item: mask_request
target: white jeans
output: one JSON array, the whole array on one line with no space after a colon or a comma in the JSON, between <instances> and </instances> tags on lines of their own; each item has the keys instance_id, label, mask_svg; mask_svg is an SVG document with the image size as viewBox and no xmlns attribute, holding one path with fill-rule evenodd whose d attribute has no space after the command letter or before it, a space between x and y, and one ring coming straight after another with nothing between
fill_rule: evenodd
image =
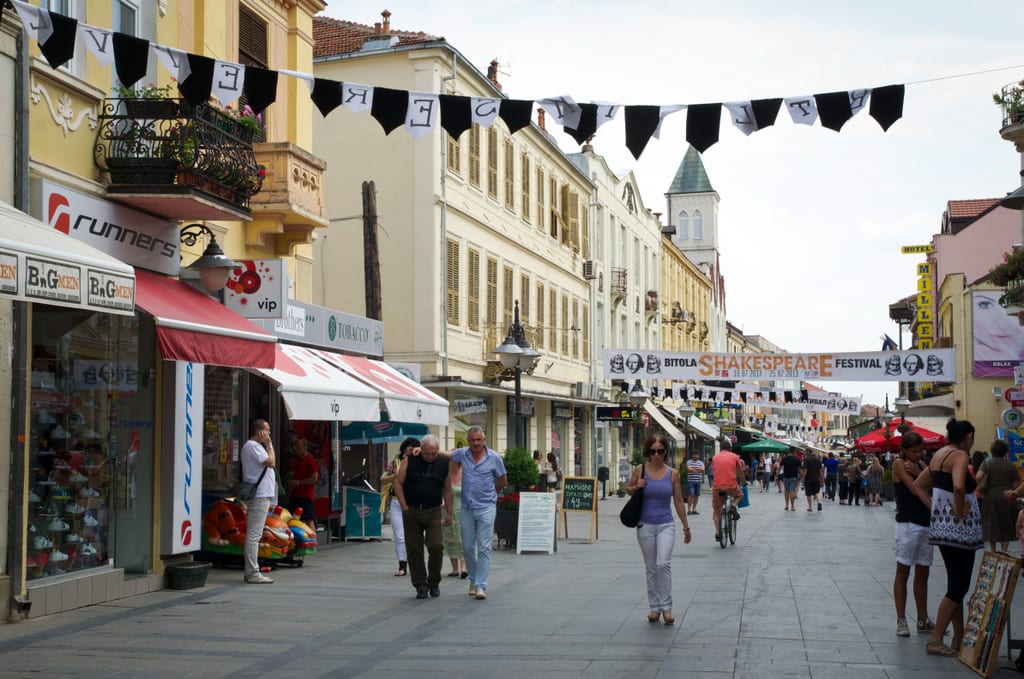
<instances>
[{"instance_id":1,"label":"white jeans","mask_svg":"<svg viewBox=\"0 0 1024 679\"><path fill-rule=\"evenodd\" d=\"M399 562L407 562L407 555L404 530L404 520L400 504L396 497L392 497L389 504L390 520L393 532L396 555Z\"/></svg>"},{"instance_id":2,"label":"white jeans","mask_svg":"<svg viewBox=\"0 0 1024 679\"><path fill-rule=\"evenodd\" d=\"M672 608L672 591L671 558L674 547L675 533L675 522L663 524L644 524L637 527L637 538L645 564L647 589L650 611L668 610Z\"/></svg>"},{"instance_id":3,"label":"white jeans","mask_svg":"<svg viewBox=\"0 0 1024 679\"><path fill-rule=\"evenodd\" d=\"M245 563L245 576L247 577L261 573L258 561L258 553L259 545L272 499L268 497L252 498L246 502L247 515L246 520Z\"/></svg>"}]
</instances>

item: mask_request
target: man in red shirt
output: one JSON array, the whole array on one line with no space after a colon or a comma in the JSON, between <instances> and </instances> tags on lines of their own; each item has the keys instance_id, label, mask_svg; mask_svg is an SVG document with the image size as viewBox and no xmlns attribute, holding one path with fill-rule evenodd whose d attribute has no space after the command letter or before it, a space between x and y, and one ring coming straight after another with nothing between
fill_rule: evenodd
<instances>
[{"instance_id":1,"label":"man in red shirt","mask_svg":"<svg viewBox=\"0 0 1024 679\"><path fill-rule=\"evenodd\" d=\"M719 452L713 456L711 462L714 473L712 488L713 525L716 532L715 538L716 542L721 538L718 534L720 516L724 498L719 492L724 492L732 496L737 504L743 498L740 483L745 482L745 468L742 459L731 451L731 442L723 441ZM739 519L739 514L734 505L733 510L735 518Z\"/></svg>"},{"instance_id":2,"label":"man in red shirt","mask_svg":"<svg viewBox=\"0 0 1024 679\"><path fill-rule=\"evenodd\" d=\"M315 531L314 499L316 485L319 475L319 465L317 459L308 452L308 441L300 438L295 444L294 452L291 464L291 479L286 482L289 493L289 510L294 514L297 509L302 509L301 519Z\"/></svg>"}]
</instances>

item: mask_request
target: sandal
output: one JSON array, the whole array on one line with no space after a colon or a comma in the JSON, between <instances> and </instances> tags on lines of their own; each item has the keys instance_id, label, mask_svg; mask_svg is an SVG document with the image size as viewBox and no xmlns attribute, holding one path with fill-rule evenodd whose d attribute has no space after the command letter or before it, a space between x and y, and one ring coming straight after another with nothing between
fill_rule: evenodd
<instances>
[{"instance_id":1,"label":"sandal","mask_svg":"<svg viewBox=\"0 0 1024 679\"><path fill-rule=\"evenodd\" d=\"M955 653L959 654L962 644L963 638L954 635L951 640L950 647Z\"/></svg>"},{"instance_id":2,"label":"sandal","mask_svg":"<svg viewBox=\"0 0 1024 679\"><path fill-rule=\"evenodd\" d=\"M460 573L458 571L454 571L447 574L448 577L459 577Z\"/></svg>"},{"instance_id":3,"label":"sandal","mask_svg":"<svg viewBox=\"0 0 1024 679\"><path fill-rule=\"evenodd\" d=\"M647 615L647 619L649 623L656 623L659 619L660 613L656 611L652 611Z\"/></svg>"},{"instance_id":4,"label":"sandal","mask_svg":"<svg viewBox=\"0 0 1024 679\"><path fill-rule=\"evenodd\" d=\"M673 616L670 611L662 611L662 615L665 626L673 625L675 620Z\"/></svg>"},{"instance_id":5,"label":"sandal","mask_svg":"<svg viewBox=\"0 0 1024 679\"><path fill-rule=\"evenodd\" d=\"M403 577L407 574L406 573L405 569L400 569L394 573L395 578L396 577Z\"/></svg>"},{"instance_id":6,"label":"sandal","mask_svg":"<svg viewBox=\"0 0 1024 679\"><path fill-rule=\"evenodd\" d=\"M952 657L957 655L957 653L954 649L944 645L941 641L933 641L926 644L926 653L930 655L948 657Z\"/></svg>"}]
</instances>

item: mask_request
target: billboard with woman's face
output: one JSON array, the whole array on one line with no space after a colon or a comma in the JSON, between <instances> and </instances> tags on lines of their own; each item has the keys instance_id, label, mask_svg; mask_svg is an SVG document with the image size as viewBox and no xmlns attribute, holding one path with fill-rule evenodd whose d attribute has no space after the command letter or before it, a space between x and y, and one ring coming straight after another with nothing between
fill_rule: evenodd
<instances>
[{"instance_id":1,"label":"billboard with woman's face","mask_svg":"<svg viewBox=\"0 0 1024 679\"><path fill-rule=\"evenodd\" d=\"M972 293L973 339L973 376L978 377L1013 377L1013 367L1024 363L1024 326L1020 325L1017 317L1009 315L999 303L1000 291L977 291Z\"/></svg>"}]
</instances>

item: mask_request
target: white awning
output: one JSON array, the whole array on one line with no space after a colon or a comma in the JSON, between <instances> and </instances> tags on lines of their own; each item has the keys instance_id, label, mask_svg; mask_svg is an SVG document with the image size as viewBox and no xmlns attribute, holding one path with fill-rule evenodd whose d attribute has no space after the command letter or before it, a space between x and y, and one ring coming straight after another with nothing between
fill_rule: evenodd
<instances>
[{"instance_id":1,"label":"white awning","mask_svg":"<svg viewBox=\"0 0 1024 679\"><path fill-rule=\"evenodd\" d=\"M132 267L86 244L79 242L5 203L0 201L0 297L9 299L124 315L134 315L135 275Z\"/></svg>"},{"instance_id":2,"label":"white awning","mask_svg":"<svg viewBox=\"0 0 1024 679\"><path fill-rule=\"evenodd\" d=\"M692 430L705 438L713 441L718 439L721 433L719 427L704 421L694 415L689 418L689 426Z\"/></svg>"},{"instance_id":3,"label":"white awning","mask_svg":"<svg viewBox=\"0 0 1024 679\"><path fill-rule=\"evenodd\" d=\"M650 400L646 400L643 404L644 409L664 430L668 436L676 440L676 442L684 446L686 445L686 437L671 421L661 410L659 407Z\"/></svg>"},{"instance_id":4,"label":"white awning","mask_svg":"<svg viewBox=\"0 0 1024 679\"><path fill-rule=\"evenodd\" d=\"M445 425L449 423L449 402L418 383L406 377L384 362L358 356L346 355L314 348L314 353L345 373L365 384L383 399L390 421L394 422Z\"/></svg>"},{"instance_id":5,"label":"white awning","mask_svg":"<svg viewBox=\"0 0 1024 679\"><path fill-rule=\"evenodd\" d=\"M290 419L298 420L329 421L368 421L377 422L380 418L380 396L378 392L316 355L312 350L295 345L277 344L274 369L252 369L277 384Z\"/></svg>"}]
</instances>

